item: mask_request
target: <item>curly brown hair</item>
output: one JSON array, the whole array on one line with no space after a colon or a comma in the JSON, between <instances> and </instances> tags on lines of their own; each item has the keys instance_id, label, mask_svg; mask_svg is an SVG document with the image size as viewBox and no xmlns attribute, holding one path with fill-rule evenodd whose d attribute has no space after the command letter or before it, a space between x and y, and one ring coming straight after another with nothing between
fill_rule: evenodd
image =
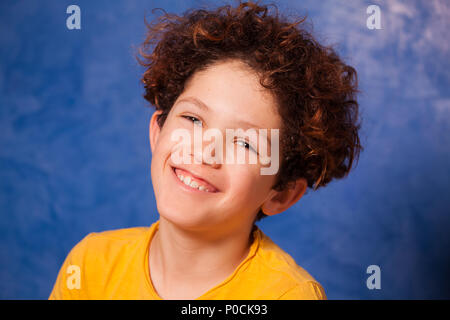
<instances>
[{"instance_id":1,"label":"curly brown hair","mask_svg":"<svg viewBox=\"0 0 450 320\"><path fill-rule=\"evenodd\" d=\"M362 149L358 133L361 125L358 121L357 76L355 69L343 62L332 48L319 44L305 26L305 17L293 22L280 15L275 4L276 14L270 15L268 7L257 2L241 2L235 7L226 5L213 10L188 10L181 16L166 13L151 23L146 22L148 30L145 41L139 50L138 62L146 68L141 80L145 88L145 99L162 111L157 123L162 127L169 112L177 98L182 93L186 81L196 72L207 68L215 63L237 58L260 75L260 84L272 92L277 102L278 111L281 117L280 140L281 151L280 168L273 190L282 191L299 178L305 178L309 188L317 189L326 185L333 179L341 178L347 175ZM260 209L255 222L266 216Z\"/></svg>"}]
</instances>

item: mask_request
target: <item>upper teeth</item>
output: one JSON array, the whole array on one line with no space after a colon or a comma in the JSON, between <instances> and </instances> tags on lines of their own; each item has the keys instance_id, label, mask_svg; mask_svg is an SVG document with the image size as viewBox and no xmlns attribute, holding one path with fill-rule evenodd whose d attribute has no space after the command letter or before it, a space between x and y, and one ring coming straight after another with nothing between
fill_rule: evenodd
<instances>
[{"instance_id":1,"label":"upper teeth","mask_svg":"<svg viewBox=\"0 0 450 320\"><path fill-rule=\"evenodd\" d=\"M211 192L209 189L201 185L199 187L199 184L195 181L191 179L192 178L188 176L184 177L183 175L179 174L178 177L183 183L193 188L195 188L201 191Z\"/></svg>"}]
</instances>

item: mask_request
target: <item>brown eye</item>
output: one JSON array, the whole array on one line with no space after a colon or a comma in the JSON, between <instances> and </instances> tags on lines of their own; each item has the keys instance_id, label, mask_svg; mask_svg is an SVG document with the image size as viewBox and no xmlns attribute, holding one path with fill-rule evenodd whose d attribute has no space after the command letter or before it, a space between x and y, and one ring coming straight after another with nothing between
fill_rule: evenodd
<instances>
[{"instance_id":1,"label":"brown eye","mask_svg":"<svg viewBox=\"0 0 450 320\"><path fill-rule=\"evenodd\" d=\"M198 125L202 126L202 122L200 120L193 116L181 116L184 118L188 120L189 121L193 122L195 124L196 122L199 123Z\"/></svg>"},{"instance_id":2,"label":"brown eye","mask_svg":"<svg viewBox=\"0 0 450 320\"><path fill-rule=\"evenodd\" d=\"M250 144L243 140L239 140L236 142L241 143L241 145L247 149L248 149L257 153L257 152Z\"/></svg>"},{"instance_id":3,"label":"brown eye","mask_svg":"<svg viewBox=\"0 0 450 320\"><path fill-rule=\"evenodd\" d=\"M246 142L242 140L240 140L236 142L241 143L241 145L248 149L250 148L250 145Z\"/></svg>"}]
</instances>

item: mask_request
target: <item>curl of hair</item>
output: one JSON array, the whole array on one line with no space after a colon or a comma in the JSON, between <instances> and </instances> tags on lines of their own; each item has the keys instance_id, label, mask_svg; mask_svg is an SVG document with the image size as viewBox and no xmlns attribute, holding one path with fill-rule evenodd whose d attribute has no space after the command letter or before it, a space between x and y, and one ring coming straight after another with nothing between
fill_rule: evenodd
<instances>
[{"instance_id":1,"label":"curl of hair","mask_svg":"<svg viewBox=\"0 0 450 320\"><path fill-rule=\"evenodd\" d=\"M226 5L213 10L189 10L181 16L166 13L151 23L146 23L148 29L145 41L139 50L138 62L146 68L141 80L145 88L144 98L162 112L157 123L162 127L171 107L182 92L186 82L195 72L206 69L213 64L223 61L237 59L243 62L260 75L260 84L274 94L282 121L280 132L280 144L282 156L274 189L280 191L291 186L299 178L306 179L308 187L315 190L328 184L331 180L346 177L362 149L358 134L361 125L358 121L357 82L356 70L343 62L332 48L320 45L305 26L305 17L293 22L279 15L275 4L276 14L269 14L269 7L252 1L237 4L236 8ZM260 210L255 222L266 216Z\"/></svg>"}]
</instances>

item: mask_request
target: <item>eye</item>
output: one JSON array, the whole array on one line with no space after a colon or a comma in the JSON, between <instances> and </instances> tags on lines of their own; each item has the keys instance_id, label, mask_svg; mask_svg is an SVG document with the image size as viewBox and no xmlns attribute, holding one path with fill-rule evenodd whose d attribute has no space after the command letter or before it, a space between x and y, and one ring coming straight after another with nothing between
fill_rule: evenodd
<instances>
[{"instance_id":1,"label":"eye","mask_svg":"<svg viewBox=\"0 0 450 320\"><path fill-rule=\"evenodd\" d=\"M237 143L239 143L247 149L251 150L252 151L256 152L256 151L250 144L243 140L238 140Z\"/></svg>"},{"instance_id":2,"label":"eye","mask_svg":"<svg viewBox=\"0 0 450 320\"><path fill-rule=\"evenodd\" d=\"M202 126L202 122L197 118L193 116L187 116L186 115L182 116L182 117L194 123L195 124L196 122L199 123L198 125Z\"/></svg>"}]
</instances>

